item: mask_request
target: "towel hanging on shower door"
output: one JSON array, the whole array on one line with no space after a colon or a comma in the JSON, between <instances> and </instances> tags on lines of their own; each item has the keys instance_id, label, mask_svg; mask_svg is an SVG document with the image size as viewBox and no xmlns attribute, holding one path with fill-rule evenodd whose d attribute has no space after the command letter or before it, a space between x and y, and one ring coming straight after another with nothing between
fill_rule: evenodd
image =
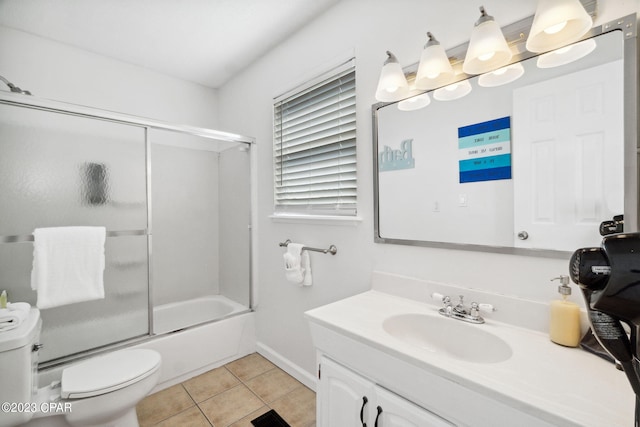
<instances>
[{"instance_id":1,"label":"towel hanging on shower door","mask_svg":"<svg viewBox=\"0 0 640 427\"><path fill-rule=\"evenodd\" d=\"M34 255L31 282L32 289L37 291L37 307L43 309L79 302L104 298L104 292L103 275L105 266L105 258L104 251L106 232L105 227L56 227L52 228L42 228L34 230Z\"/></svg>"}]
</instances>

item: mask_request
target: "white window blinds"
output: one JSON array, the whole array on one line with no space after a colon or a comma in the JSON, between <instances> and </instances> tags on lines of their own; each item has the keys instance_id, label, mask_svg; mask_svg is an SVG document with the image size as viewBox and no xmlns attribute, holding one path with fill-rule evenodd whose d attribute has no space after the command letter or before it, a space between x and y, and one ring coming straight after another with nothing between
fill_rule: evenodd
<instances>
[{"instance_id":1,"label":"white window blinds","mask_svg":"<svg viewBox=\"0 0 640 427\"><path fill-rule=\"evenodd\" d=\"M355 90L355 69L351 61L319 82L275 101L274 108L274 135L275 205L276 213L290 213L356 215L356 113Z\"/></svg>"}]
</instances>

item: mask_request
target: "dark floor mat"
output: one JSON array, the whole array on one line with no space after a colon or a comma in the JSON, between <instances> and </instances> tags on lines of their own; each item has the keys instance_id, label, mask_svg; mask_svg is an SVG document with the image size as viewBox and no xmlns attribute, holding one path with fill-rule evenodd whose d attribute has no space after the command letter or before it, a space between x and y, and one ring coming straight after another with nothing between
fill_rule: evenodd
<instances>
[{"instance_id":1,"label":"dark floor mat","mask_svg":"<svg viewBox=\"0 0 640 427\"><path fill-rule=\"evenodd\" d=\"M274 410L271 410L251 421L252 425L256 427L290 427L290 425L284 421L278 413Z\"/></svg>"}]
</instances>

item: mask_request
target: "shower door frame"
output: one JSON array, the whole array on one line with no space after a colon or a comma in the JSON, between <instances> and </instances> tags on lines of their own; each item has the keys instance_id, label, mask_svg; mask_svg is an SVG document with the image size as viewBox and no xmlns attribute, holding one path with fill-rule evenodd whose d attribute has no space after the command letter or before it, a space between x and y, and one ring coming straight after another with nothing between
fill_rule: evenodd
<instances>
[{"instance_id":1,"label":"shower door frame","mask_svg":"<svg viewBox=\"0 0 640 427\"><path fill-rule=\"evenodd\" d=\"M243 135L187 125L181 125L159 120L141 117L84 106L40 98L34 96L0 91L0 105L7 105L110 122L142 128L144 132L147 217L147 230L146 228L148 263L147 269L148 281L148 332L146 336L131 338L123 342L117 342L98 348L90 349L48 361L40 364L40 368L46 368L53 367L106 350L131 344L150 339L156 335L154 331L153 306L153 278L152 231L151 166L151 150L150 129L157 129L195 136L223 142L245 144L251 149L256 142L255 138ZM253 310L254 299L253 278L252 242L253 238L252 215L253 202L249 204L249 257L248 261L249 275L249 310ZM33 237L27 235L13 236L0 236L0 243L15 243L32 241ZM141 234L137 232L116 232L109 233L116 236L122 235ZM253 198L253 179L251 175L249 179L250 197Z\"/></svg>"}]
</instances>

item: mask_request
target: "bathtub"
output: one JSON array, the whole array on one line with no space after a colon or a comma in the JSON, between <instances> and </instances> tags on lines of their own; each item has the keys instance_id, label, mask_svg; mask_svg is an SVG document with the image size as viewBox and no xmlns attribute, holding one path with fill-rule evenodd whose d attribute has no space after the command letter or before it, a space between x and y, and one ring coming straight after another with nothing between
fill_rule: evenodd
<instances>
[{"instance_id":1,"label":"bathtub","mask_svg":"<svg viewBox=\"0 0 640 427\"><path fill-rule=\"evenodd\" d=\"M183 301L160 305L153 309L153 330L154 334L160 334L180 330L192 326L224 318L244 311L248 311L247 307L221 295L211 295Z\"/></svg>"},{"instance_id":2,"label":"bathtub","mask_svg":"<svg viewBox=\"0 0 640 427\"><path fill-rule=\"evenodd\" d=\"M153 393L184 381L190 378L252 353L256 351L255 313L243 306L223 297L214 296L178 303L173 303L158 307L160 323L172 317L180 319L188 316L191 323L194 319L201 324L181 330L174 326L168 329L176 332L153 335L134 345L123 345L128 348L146 348L158 351L162 358L161 372L157 385L152 392ZM64 364L39 371L38 380L41 387L61 379ZM195 313L201 311L214 311L219 308L220 319L214 322L211 315L206 321L200 312L200 317L191 317ZM114 351L123 347L119 346Z\"/></svg>"},{"instance_id":3,"label":"bathtub","mask_svg":"<svg viewBox=\"0 0 640 427\"><path fill-rule=\"evenodd\" d=\"M254 313L246 307L221 295L212 295L184 301L161 305L154 308L154 334L150 340L133 347L153 349L159 352L163 358L159 383L152 392L156 392L256 351L256 345Z\"/></svg>"}]
</instances>

